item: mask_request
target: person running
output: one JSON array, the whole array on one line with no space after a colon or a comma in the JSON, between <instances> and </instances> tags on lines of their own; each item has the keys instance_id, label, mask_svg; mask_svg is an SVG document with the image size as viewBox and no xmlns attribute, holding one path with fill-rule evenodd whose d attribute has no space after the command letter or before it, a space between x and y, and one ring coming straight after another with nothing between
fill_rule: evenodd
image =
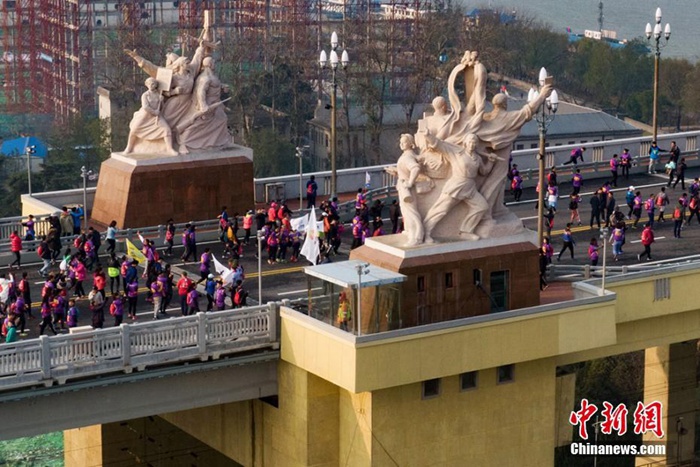
<instances>
[{"instance_id":1,"label":"person running","mask_svg":"<svg viewBox=\"0 0 700 467\"><path fill-rule=\"evenodd\" d=\"M11 251L15 257L14 261L9 265L10 271L16 264L16 269L20 269L21 265L21 260L22 240L17 231L15 229L10 236L10 241Z\"/></svg>"},{"instance_id":2,"label":"person running","mask_svg":"<svg viewBox=\"0 0 700 467\"><path fill-rule=\"evenodd\" d=\"M539 273L540 287L540 291L544 291L548 287L548 283L546 279L546 274L548 262L547 258L544 252L540 249L539 256Z\"/></svg>"},{"instance_id":3,"label":"person running","mask_svg":"<svg viewBox=\"0 0 700 467\"><path fill-rule=\"evenodd\" d=\"M633 228L637 228L638 223L641 217L642 207L643 203L640 191L636 191L635 196L633 202L633 207L632 214L634 218Z\"/></svg>"},{"instance_id":4,"label":"person running","mask_svg":"<svg viewBox=\"0 0 700 467\"><path fill-rule=\"evenodd\" d=\"M562 236L563 244L562 249L559 254L557 260L560 261L563 253L569 248L571 255L571 259L574 259L574 253L573 246L575 245L575 241L572 234L571 229L571 223L567 223L564 231Z\"/></svg>"},{"instance_id":5,"label":"person running","mask_svg":"<svg viewBox=\"0 0 700 467\"><path fill-rule=\"evenodd\" d=\"M71 298L68 302L67 323L67 327L70 329L78 326L79 311L76 305L76 301Z\"/></svg>"},{"instance_id":6,"label":"person running","mask_svg":"<svg viewBox=\"0 0 700 467\"><path fill-rule=\"evenodd\" d=\"M178 281L176 285L180 299L180 304L181 312L182 316L187 316L187 295L189 291L190 287L193 283L191 279L189 279L187 272L183 270L181 277Z\"/></svg>"},{"instance_id":7,"label":"person running","mask_svg":"<svg viewBox=\"0 0 700 467\"><path fill-rule=\"evenodd\" d=\"M543 243L541 249L547 260L547 264L551 264L552 263L552 259L554 252L554 250L548 237L544 237L543 239Z\"/></svg>"},{"instance_id":8,"label":"person running","mask_svg":"<svg viewBox=\"0 0 700 467\"><path fill-rule=\"evenodd\" d=\"M175 228L174 221L171 217L167 221L165 236L165 242L167 246L164 252L164 254L168 256L172 256L173 252L174 241L175 233Z\"/></svg>"},{"instance_id":9,"label":"person running","mask_svg":"<svg viewBox=\"0 0 700 467\"><path fill-rule=\"evenodd\" d=\"M590 265L594 267L597 266L599 256L598 252L599 248L597 239L594 237L592 237L588 249L588 256L590 260Z\"/></svg>"},{"instance_id":10,"label":"person running","mask_svg":"<svg viewBox=\"0 0 700 467\"><path fill-rule=\"evenodd\" d=\"M221 311L225 310L225 302L227 294L226 293L226 288L224 285L222 280L218 280L216 283L216 289L214 293L214 300L217 311Z\"/></svg>"},{"instance_id":11,"label":"person running","mask_svg":"<svg viewBox=\"0 0 700 467\"><path fill-rule=\"evenodd\" d=\"M684 213L683 204L681 200L679 200L678 203L673 212L674 230L674 238L681 238L681 233L684 220Z\"/></svg>"},{"instance_id":12,"label":"person running","mask_svg":"<svg viewBox=\"0 0 700 467\"><path fill-rule=\"evenodd\" d=\"M136 308L137 304L138 288L139 288L137 278L126 284L126 292L128 304L128 311L127 311L129 318L133 321L137 321Z\"/></svg>"},{"instance_id":13,"label":"person running","mask_svg":"<svg viewBox=\"0 0 700 467\"><path fill-rule=\"evenodd\" d=\"M98 290L97 286L93 286L93 288L89 294L88 297L90 301L90 308L92 315L92 320L91 324L94 329L101 329L104 324L104 297L102 293Z\"/></svg>"},{"instance_id":14,"label":"person running","mask_svg":"<svg viewBox=\"0 0 700 467\"><path fill-rule=\"evenodd\" d=\"M116 220L112 220L107 229L106 235L105 237L108 244L107 253L116 253L116 241L117 227L116 229L117 224Z\"/></svg>"},{"instance_id":15,"label":"person running","mask_svg":"<svg viewBox=\"0 0 700 467\"><path fill-rule=\"evenodd\" d=\"M625 196L627 206L628 206L629 210L627 215L627 219L631 219L634 207L635 191L635 187L633 186L629 186Z\"/></svg>"},{"instance_id":16,"label":"person running","mask_svg":"<svg viewBox=\"0 0 700 467\"><path fill-rule=\"evenodd\" d=\"M42 299L40 307L41 317L41 322L39 328L39 335L41 336L46 328L47 327L52 331L54 335L57 335L57 332L52 323L51 305L50 303L51 297L47 293Z\"/></svg>"},{"instance_id":17,"label":"person running","mask_svg":"<svg viewBox=\"0 0 700 467\"><path fill-rule=\"evenodd\" d=\"M514 201L519 202L522 196L523 191L522 186L523 181L522 177L517 173L511 180L511 187L514 197Z\"/></svg>"},{"instance_id":18,"label":"person running","mask_svg":"<svg viewBox=\"0 0 700 467\"><path fill-rule=\"evenodd\" d=\"M581 174L580 168L579 170L578 167L572 177L571 184L572 182L573 193L578 195L583 185L583 177Z\"/></svg>"},{"instance_id":19,"label":"person running","mask_svg":"<svg viewBox=\"0 0 700 467\"><path fill-rule=\"evenodd\" d=\"M622 169L622 175L627 181L629 178L629 170L632 165L632 157L630 153L628 148L624 148L622 153L620 156L620 166Z\"/></svg>"},{"instance_id":20,"label":"person running","mask_svg":"<svg viewBox=\"0 0 700 467\"><path fill-rule=\"evenodd\" d=\"M594 221L596 221L599 230L601 226L601 203L600 190L596 190L589 202L591 206L590 227L592 230Z\"/></svg>"},{"instance_id":21,"label":"person running","mask_svg":"<svg viewBox=\"0 0 700 467\"><path fill-rule=\"evenodd\" d=\"M562 165L566 165L571 164L577 165L578 161L584 162L583 155L583 154L586 150L585 146L580 146L582 147L572 149L569 160Z\"/></svg>"},{"instance_id":22,"label":"person running","mask_svg":"<svg viewBox=\"0 0 700 467\"><path fill-rule=\"evenodd\" d=\"M685 190L685 173L687 169L687 165L685 159L686 158L681 158L679 163L678 163L674 172L675 176L675 180L672 187L675 188L680 180L682 189ZM671 182L669 179L669 186Z\"/></svg>"},{"instance_id":23,"label":"person running","mask_svg":"<svg viewBox=\"0 0 700 467\"><path fill-rule=\"evenodd\" d=\"M547 189L547 203L548 207L556 212L557 208L558 196L559 192L558 187L555 183L554 185L550 184Z\"/></svg>"},{"instance_id":24,"label":"person running","mask_svg":"<svg viewBox=\"0 0 700 467\"><path fill-rule=\"evenodd\" d=\"M656 141L652 141L649 150L649 157L648 174L656 174L656 165L659 159L661 150L658 146Z\"/></svg>"},{"instance_id":25,"label":"person running","mask_svg":"<svg viewBox=\"0 0 700 467\"><path fill-rule=\"evenodd\" d=\"M199 268L200 274L200 279L198 283L205 281L209 275L211 271L211 257L210 248L206 247L200 258L200 264Z\"/></svg>"},{"instance_id":26,"label":"person running","mask_svg":"<svg viewBox=\"0 0 700 467\"><path fill-rule=\"evenodd\" d=\"M648 216L648 220L649 224L653 227L655 216L655 197L653 193L650 193L648 199L644 203L644 207L646 211Z\"/></svg>"},{"instance_id":27,"label":"person running","mask_svg":"<svg viewBox=\"0 0 700 467\"><path fill-rule=\"evenodd\" d=\"M647 255L647 261L651 261L651 244L655 242L652 226L650 223L647 223L641 235L641 241L644 247L644 251L636 256L640 262L642 257L643 256Z\"/></svg>"},{"instance_id":28,"label":"person running","mask_svg":"<svg viewBox=\"0 0 700 467\"><path fill-rule=\"evenodd\" d=\"M569 206L570 214L570 223L573 224L574 222L578 222L578 226L581 226L581 220L579 212L579 206L581 199L578 194L572 193L570 196Z\"/></svg>"},{"instance_id":29,"label":"person running","mask_svg":"<svg viewBox=\"0 0 700 467\"><path fill-rule=\"evenodd\" d=\"M658 207L659 211L657 222L665 222L664 215L666 205L670 202L665 190L666 187L661 187L660 192L656 195L655 200L656 207Z\"/></svg>"},{"instance_id":30,"label":"person running","mask_svg":"<svg viewBox=\"0 0 700 467\"><path fill-rule=\"evenodd\" d=\"M620 160L619 162L618 154L613 154L613 156L610 161L610 169L612 177L611 183L613 187L617 187L618 173L618 169L620 165Z\"/></svg>"},{"instance_id":31,"label":"person running","mask_svg":"<svg viewBox=\"0 0 700 467\"><path fill-rule=\"evenodd\" d=\"M163 283L157 278L151 283L150 287L152 294L151 296L153 305L153 318L156 319L158 318L158 314L162 311L161 308L164 291Z\"/></svg>"},{"instance_id":32,"label":"person running","mask_svg":"<svg viewBox=\"0 0 700 467\"><path fill-rule=\"evenodd\" d=\"M622 246L625 239L624 224L620 223L615 226L612 232L609 240L613 247L613 260L618 261L622 253Z\"/></svg>"},{"instance_id":33,"label":"person running","mask_svg":"<svg viewBox=\"0 0 700 467\"><path fill-rule=\"evenodd\" d=\"M207 306L206 311L212 311L214 306L215 297L216 289L216 282L213 274L209 274L206 281L205 285L205 289L207 301Z\"/></svg>"},{"instance_id":34,"label":"person running","mask_svg":"<svg viewBox=\"0 0 700 467\"><path fill-rule=\"evenodd\" d=\"M694 216L698 219L698 224L700 224L700 196L696 193L690 197L688 204L689 210L689 216L686 222L686 225L690 225L690 223Z\"/></svg>"},{"instance_id":35,"label":"person running","mask_svg":"<svg viewBox=\"0 0 700 467\"><path fill-rule=\"evenodd\" d=\"M124 311L122 295L120 294L112 294L112 302L109 309L110 315L114 316L114 327L120 326L123 320L123 311Z\"/></svg>"},{"instance_id":36,"label":"person running","mask_svg":"<svg viewBox=\"0 0 700 467\"><path fill-rule=\"evenodd\" d=\"M189 316L194 315L200 311L199 304L199 293L196 288L195 284L191 284L189 292L188 290L187 298L188 314Z\"/></svg>"}]
</instances>

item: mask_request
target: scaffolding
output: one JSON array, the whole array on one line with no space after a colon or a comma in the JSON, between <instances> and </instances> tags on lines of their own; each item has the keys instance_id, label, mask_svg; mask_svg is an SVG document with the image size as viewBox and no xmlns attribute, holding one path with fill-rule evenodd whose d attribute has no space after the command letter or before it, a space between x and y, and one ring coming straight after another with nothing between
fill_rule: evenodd
<instances>
[{"instance_id":1,"label":"scaffolding","mask_svg":"<svg viewBox=\"0 0 700 467\"><path fill-rule=\"evenodd\" d=\"M0 0L2 17L2 62L0 66L0 113L29 112L51 113L59 123L85 111L94 111L96 87L110 66L114 66L114 57L124 48L146 50L155 43L159 48L149 50L154 56L164 51L176 51L181 54L190 54L202 29L205 9L211 11L212 26L216 39L222 39L225 44L249 48L243 52L251 65L257 61L266 68L280 54L299 62L312 61L314 56L323 46L332 26L352 20L396 22L399 29L403 29L405 39L410 40L411 30L431 6L430 0L389 1L384 16L378 0L212 0L148 1L126 0ZM316 78L315 67L304 67L310 80ZM219 49L218 55L232 53ZM160 28L159 35L148 35ZM160 44L167 37L172 43ZM109 53L113 61L108 65Z\"/></svg>"}]
</instances>

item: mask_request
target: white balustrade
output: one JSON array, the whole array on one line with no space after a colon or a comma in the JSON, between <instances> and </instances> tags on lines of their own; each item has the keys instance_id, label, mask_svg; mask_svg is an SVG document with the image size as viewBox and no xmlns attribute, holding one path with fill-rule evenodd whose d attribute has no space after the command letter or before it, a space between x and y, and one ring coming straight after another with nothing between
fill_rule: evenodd
<instances>
[{"instance_id":1,"label":"white balustrade","mask_svg":"<svg viewBox=\"0 0 700 467\"><path fill-rule=\"evenodd\" d=\"M0 345L0 391L42 384L49 386L56 382L63 385L68 379L81 378L114 372L130 373L134 367L142 369L150 366L168 364L197 359L204 360L238 352L267 347L277 347L276 323L278 306L272 303L262 306L218 312L202 313L192 316L135 324L123 324L118 327L36 339Z\"/></svg>"}]
</instances>

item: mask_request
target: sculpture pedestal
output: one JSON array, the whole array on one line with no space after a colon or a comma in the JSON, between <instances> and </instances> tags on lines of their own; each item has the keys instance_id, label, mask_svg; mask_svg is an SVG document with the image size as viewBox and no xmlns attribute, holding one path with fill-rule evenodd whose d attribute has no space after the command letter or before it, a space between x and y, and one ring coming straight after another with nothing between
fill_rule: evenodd
<instances>
[{"instance_id":1,"label":"sculpture pedestal","mask_svg":"<svg viewBox=\"0 0 700 467\"><path fill-rule=\"evenodd\" d=\"M114 219L119 228L135 228L163 224L172 217L176 223L217 218L223 206L227 206L229 213L243 213L254 206L254 194L252 149L240 146L217 151L195 152L186 155L170 156L139 154L122 155L114 152L110 159L102 163L96 194L90 220L106 226Z\"/></svg>"},{"instance_id":2,"label":"sculpture pedestal","mask_svg":"<svg viewBox=\"0 0 700 467\"><path fill-rule=\"evenodd\" d=\"M362 329L383 330L420 325L488 314L495 311L496 303L505 303L505 310L512 310L539 305L539 258L536 233L524 229L520 234L474 241L445 240L440 243L419 245L415 247L404 247L408 237L400 234L368 238L364 246L351 251L350 259L366 261L371 264L409 276L403 284L400 315L389 322L386 316L363 315Z\"/></svg>"}]
</instances>

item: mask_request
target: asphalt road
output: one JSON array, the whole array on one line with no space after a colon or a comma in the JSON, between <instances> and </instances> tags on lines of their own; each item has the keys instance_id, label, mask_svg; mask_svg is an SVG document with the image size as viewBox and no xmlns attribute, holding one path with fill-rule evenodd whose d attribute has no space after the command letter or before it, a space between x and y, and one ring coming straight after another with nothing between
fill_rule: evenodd
<instances>
[{"instance_id":1,"label":"asphalt road","mask_svg":"<svg viewBox=\"0 0 700 467\"><path fill-rule=\"evenodd\" d=\"M308 283L301 269L308 264L303 258L297 263L290 262L268 265L264 251L261 266L262 288L262 302L300 299L306 295ZM656 242L651 249L655 261L697 254L700 240L700 225L694 224L684 228L681 240L673 238L673 221L655 225ZM589 200L592 194L605 180L587 180L581 193L583 200L580 211L583 226L574 226L575 257L572 261L567 251L560 264L584 265L588 262L587 247L592 236L599 237L599 230L589 228L590 210ZM621 180L618 189L614 190L615 198L626 214L625 194L628 185L633 185L642 192L644 199L651 193L656 193L667 183L667 176L660 175L639 175L631 177L629 181ZM241 262L246 272L245 288L249 291L249 305L257 303L258 295L258 272L257 247L253 244L245 246ZM520 202L514 203L511 195L507 192L505 200L510 209L522 219L525 226L533 230L537 228L534 189L526 189ZM570 180L560 180L560 192L559 211L555 218L555 226L551 236L556 255L562 247L561 233L569 217L567 196L570 192ZM629 229L623 255L617 263L612 263L612 249L608 248L608 264L622 265L637 263L636 254L643 250L639 238L647 213L643 213L639 230ZM22 269L29 272L34 302L33 313L38 316L38 302L43 281L37 272L40 266L35 253L26 251L23 256L25 263ZM191 277L199 277L197 262L184 264L180 259L182 248L175 246L174 256L163 258L172 264L174 272L188 271ZM145 301L145 285L141 278L141 292L138 298L138 322L153 320L152 306ZM222 256L223 247L218 240L198 243L198 253L208 246L216 257L223 263ZM345 229L341 254L332 259L335 261L347 260L351 238L351 229ZM86 300L77 301L81 314L79 325L90 325L90 313ZM22 338L37 337L39 319L28 320L28 334ZM176 295L167 316L180 316L179 302ZM680 185L675 189L666 189L671 201L675 203L682 192ZM690 169L686 180L691 180L700 174L700 169ZM113 326L113 318L107 314L104 327ZM206 298L200 298L200 309L206 309ZM670 217L672 210L667 207L666 217ZM0 271L8 272L4 266ZM92 283L88 280L85 288ZM107 263L104 256L102 262Z\"/></svg>"}]
</instances>

